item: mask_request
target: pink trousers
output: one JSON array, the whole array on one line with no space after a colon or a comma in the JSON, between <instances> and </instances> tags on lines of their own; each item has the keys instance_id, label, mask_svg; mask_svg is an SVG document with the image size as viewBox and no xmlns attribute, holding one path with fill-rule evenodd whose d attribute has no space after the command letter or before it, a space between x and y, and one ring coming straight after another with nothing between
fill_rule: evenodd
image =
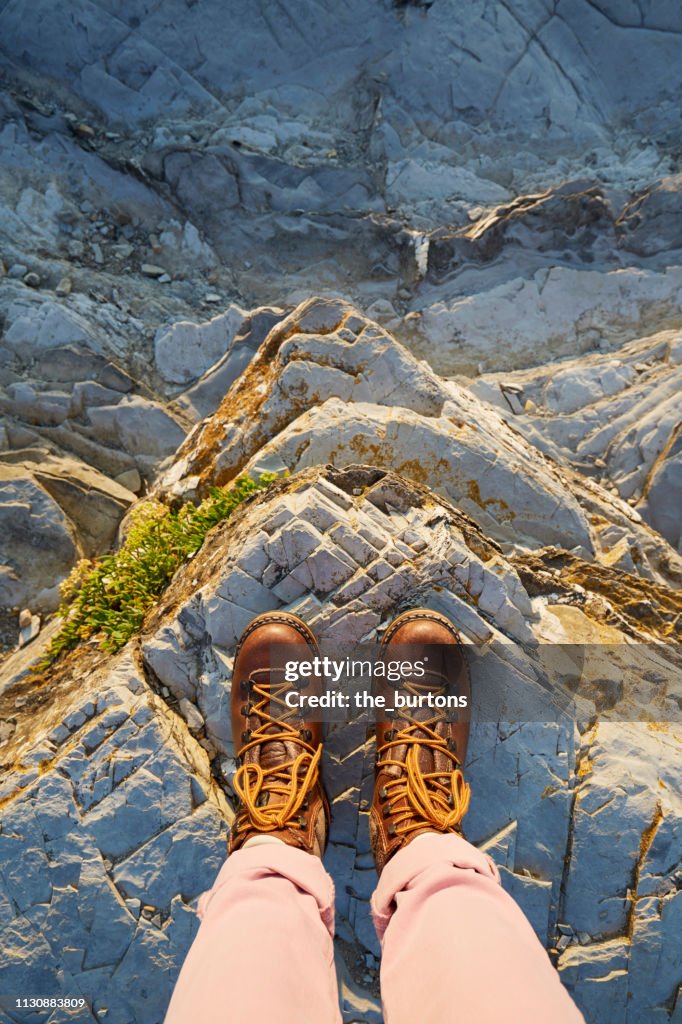
<instances>
[{"instance_id":1,"label":"pink trousers","mask_svg":"<svg viewBox=\"0 0 682 1024\"><path fill-rule=\"evenodd\" d=\"M372 900L373 918L382 947L381 984L385 1024L501 1024L585 1024L521 910L499 883L499 875L491 859L458 836L429 834L414 840L387 863ZM333 956L334 890L332 881L317 857L283 844L267 844L238 851L228 858L211 890L200 897L199 912L202 923L179 976L165 1024L337 1024L341 1021Z\"/></svg>"}]
</instances>

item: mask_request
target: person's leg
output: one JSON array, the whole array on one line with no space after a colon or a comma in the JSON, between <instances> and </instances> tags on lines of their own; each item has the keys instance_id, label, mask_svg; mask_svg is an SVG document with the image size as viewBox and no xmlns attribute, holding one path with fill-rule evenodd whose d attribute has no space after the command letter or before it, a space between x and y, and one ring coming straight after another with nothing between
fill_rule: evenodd
<instances>
[{"instance_id":1,"label":"person's leg","mask_svg":"<svg viewBox=\"0 0 682 1024\"><path fill-rule=\"evenodd\" d=\"M200 912L202 923L182 969L166 1018L166 1024L226 1024L232 1022L266 1021L270 1024L300 1024L306 1020L321 1024L340 1024L340 1017L333 951L334 888L318 857L280 842L244 847L229 856L211 891L200 898Z\"/></svg>"},{"instance_id":2,"label":"person's leg","mask_svg":"<svg viewBox=\"0 0 682 1024\"><path fill-rule=\"evenodd\" d=\"M428 666L384 690L386 711L377 714L377 759L374 795L370 815L370 833L380 881L372 903L383 952L381 979L386 1024L499 1024L500 1020L523 1024L578 1024L582 1019L520 909L499 884L499 876L491 860L463 839L460 826L472 796L462 773L469 733L470 684L465 646L452 623L443 616L422 608L398 615L382 638L383 659Z\"/></svg>"},{"instance_id":3,"label":"person's leg","mask_svg":"<svg viewBox=\"0 0 682 1024\"><path fill-rule=\"evenodd\" d=\"M199 908L202 924L181 971L166 1018L166 1024L221 1024L256 1021L271 1024L340 1023L338 996L333 960L333 883L320 863L328 834L329 808L319 771L322 743L320 723L308 720L286 700L296 684L288 682L272 652L278 651L297 661L319 654L314 636L301 620L286 612L270 612L255 618L242 635L235 654L231 699L231 727L239 766L232 786L240 799L230 831L229 856L210 892L202 895ZM306 676L304 685L314 693L320 690L320 678Z\"/></svg>"},{"instance_id":4,"label":"person's leg","mask_svg":"<svg viewBox=\"0 0 682 1024\"><path fill-rule=\"evenodd\" d=\"M583 1018L563 986L546 953L519 907L499 884L499 875L491 860L459 836L432 833L419 836L396 853L385 866L372 902L374 920L382 946L381 984L385 1024L498 1024L502 1021L526 1024L581 1024Z\"/></svg>"}]
</instances>

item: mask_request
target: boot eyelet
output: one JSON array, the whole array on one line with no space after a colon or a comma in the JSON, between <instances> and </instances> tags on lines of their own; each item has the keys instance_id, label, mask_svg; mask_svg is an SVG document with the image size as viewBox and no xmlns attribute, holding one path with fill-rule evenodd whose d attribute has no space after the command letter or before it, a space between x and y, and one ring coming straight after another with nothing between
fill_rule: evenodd
<instances>
[{"instance_id":1,"label":"boot eyelet","mask_svg":"<svg viewBox=\"0 0 682 1024\"><path fill-rule=\"evenodd\" d=\"M298 731L301 738L304 742L310 742L312 739L312 733L310 729L304 728Z\"/></svg>"},{"instance_id":2,"label":"boot eyelet","mask_svg":"<svg viewBox=\"0 0 682 1024\"><path fill-rule=\"evenodd\" d=\"M248 729L241 733L243 734L241 736L242 743L247 743L251 740L252 730Z\"/></svg>"},{"instance_id":3,"label":"boot eyelet","mask_svg":"<svg viewBox=\"0 0 682 1024\"><path fill-rule=\"evenodd\" d=\"M249 692L250 686L250 680L241 680L239 684L241 692L245 694Z\"/></svg>"},{"instance_id":4,"label":"boot eyelet","mask_svg":"<svg viewBox=\"0 0 682 1024\"><path fill-rule=\"evenodd\" d=\"M380 790L379 791L379 798L381 802L385 801L388 797L388 792L385 786L382 786Z\"/></svg>"},{"instance_id":5,"label":"boot eyelet","mask_svg":"<svg viewBox=\"0 0 682 1024\"><path fill-rule=\"evenodd\" d=\"M298 824L299 828L304 829L307 827L307 822L304 816L300 815L298 819Z\"/></svg>"},{"instance_id":6,"label":"boot eyelet","mask_svg":"<svg viewBox=\"0 0 682 1024\"><path fill-rule=\"evenodd\" d=\"M450 737L447 741L447 749L455 754L457 751L457 741Z\"/></svg>"},{"instance_id":7,"label":"boot eyelet","mask_svg":"<svg viewBox=\"0 0 682 1024\"><path fill-rule=\"evenodd\" d=\"M384 807L383 812L383 816L386 818L390 817L393 812L391 805L390 806L390 803Z\"/></svg>"},{"instance_id":8,"label":"boot eyelet","mask_svg":"<svg viewBox=\"0 0 682 1024\"><path fill-rule=\"evenodd\" d=\"M240 714L245 717L249 717L252 713L253 709L253 705L249 702L249 703L243 705L240 710Z\"/></svg>"},{"instance_id":9,"label":"boot eyelet","mask_svg":"<svg viewBox=\"0 0 682 1024\"><path fill-rule=\"evenodd\" d=\"M389 729L389 730L385 732L384 737L385 741L389 741L389 742L393 740L395 735L395 730L391 729Z\"/></svg>"},{"instance_id":10,"label":"boot eyelet","mask_svg":"<svg viewBox=\"0 0 682 1024\"><path fill-rule=\"evenodd\" d=\"M301 805L301 809L305 811L309 810L309 802L307 797L306 797Z\"/></svg>"},{"instance_id":11,"label":"boot eyelet","mask_svg":"<svg viewBox=\"0 0 682 1024\"><path fill-rule=\"evenodd\" d=\"M397 835L395 824L391 822L388 826L387 832L388 832L389 837L393 838Z\"/></svg>"}]
</instances>

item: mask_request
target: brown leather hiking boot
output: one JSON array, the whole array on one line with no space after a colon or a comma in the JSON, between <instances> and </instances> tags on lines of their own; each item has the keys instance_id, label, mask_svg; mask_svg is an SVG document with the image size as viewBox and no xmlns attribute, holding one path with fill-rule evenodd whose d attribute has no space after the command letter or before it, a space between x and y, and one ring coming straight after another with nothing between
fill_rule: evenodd
<instances>
[{"instance_id":1,"label":"brown leather hiking boot","mask_svg":"<svg viewBox=\"0 0 682 1024\"><path fill-rule=\"evenodd\" d=\"M395 708L394 715L377 711L376 732L377 752L374 796L370 816L370 835L377 869L380 873L387 860L418 835L428 832L449 833L458 832L469 804L470 790L462 775L469 730L470 682L465 650L457 630L445 616L423 609L414 609L397 617L383 635L381 657L384 662L424 661L424 675L411 674L392 684L382 679L378 692L384 694L387 708ZM466 698L466 707L444 706L446 697ZM413 705L397 709L399 697Z\"/></svg>"},{"instance_id":2,"label":"brown leather hiking boot","mask_svg":"<svg viewBox=\"0 0 682 1024\"><path fill-rule=\"evenodd\" d=\"M231 721L236 754L241 763L232 783L240 801L230 834L229 853L237 850L250 838L266 833L320 857L326 844L329 820L329 808L320 777L321 724L306 720L299 709L287 707L286 693L305 689L307 693L320 692L320 678L310 677L294 683L285 681L283 668L271 666L271 645L297 645L290 660L311 660L319 653L314 635L301 619L284 611L261 614L251 622L240 639L235 656L231 697Z\"/></svg>"}]
</instances>

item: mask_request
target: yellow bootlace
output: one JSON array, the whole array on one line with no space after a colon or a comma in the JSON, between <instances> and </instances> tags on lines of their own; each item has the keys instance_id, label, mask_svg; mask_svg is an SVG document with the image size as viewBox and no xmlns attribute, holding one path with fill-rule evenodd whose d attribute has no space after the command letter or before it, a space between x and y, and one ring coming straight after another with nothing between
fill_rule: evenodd
<instances>
[{"instance_id":1,"label":"yellow bootlace","mask_svg":"<svg viewBox=\"0 0 682 1024\"><path fill-rule=\"evenodd\" d=\"M405 761L388 758L379 761L379 768L391 765L398 767L404 772L400 777L387 780L383 787L396 834L403 835L427 826L437 831L446 832L455 830L468 810L470 799L470 785L465 782L457 755L447 747L446 739L438 735L434 727L446 717L441 713L428 720L418 720L409 715L406 710L401 710L400 714L409 724L397 731L390 741L383 743L377 752L379 758L393 747L407 745L408 749ZM447 755L456 767L450 772L423 772L419 766L419 747L426 747ZM433 685L406 681L401 684L402 690L415 696L434 692ZM390 810L392 802L405 800L407 804L394 812ZM448 773L449 783L441 781ZM417 731L427 735L418 737Z\"/></svg>"},{"instance_id":2,"label":"yellow bootlace","mask_svg":"<svg viewBox=\"0 0 682 1024\"><path fill-rule=\"evenodd\" d=\"M237 825L237 833L251 827L263 832L281 830L291 823L301 809L308 793L318 782L322 744L314 747L302 739L299 731L286 720L296 714L296 709L289 708L282 697L290 688L290 684L272 682L268 670L256 670L251 676L250 717L257 716L261 722L250 734L250 739L237 752L241 758L251 749L264 743L291 741L304 748L296 758L265 769L255 763L242 764L235 775L232 786L242 802L241 811L245 812ZM259 799L264 792L284 797L284 803L259 805ZM279 705L283 712L280 717L275 717L266 710L267 705ZM259 674L267 675L267 682L259 682L255 677ZM257 703L252 702L254 696L261 698ZM278 730L266 731L274 725Z\"/></svg>"}]
</instances>

